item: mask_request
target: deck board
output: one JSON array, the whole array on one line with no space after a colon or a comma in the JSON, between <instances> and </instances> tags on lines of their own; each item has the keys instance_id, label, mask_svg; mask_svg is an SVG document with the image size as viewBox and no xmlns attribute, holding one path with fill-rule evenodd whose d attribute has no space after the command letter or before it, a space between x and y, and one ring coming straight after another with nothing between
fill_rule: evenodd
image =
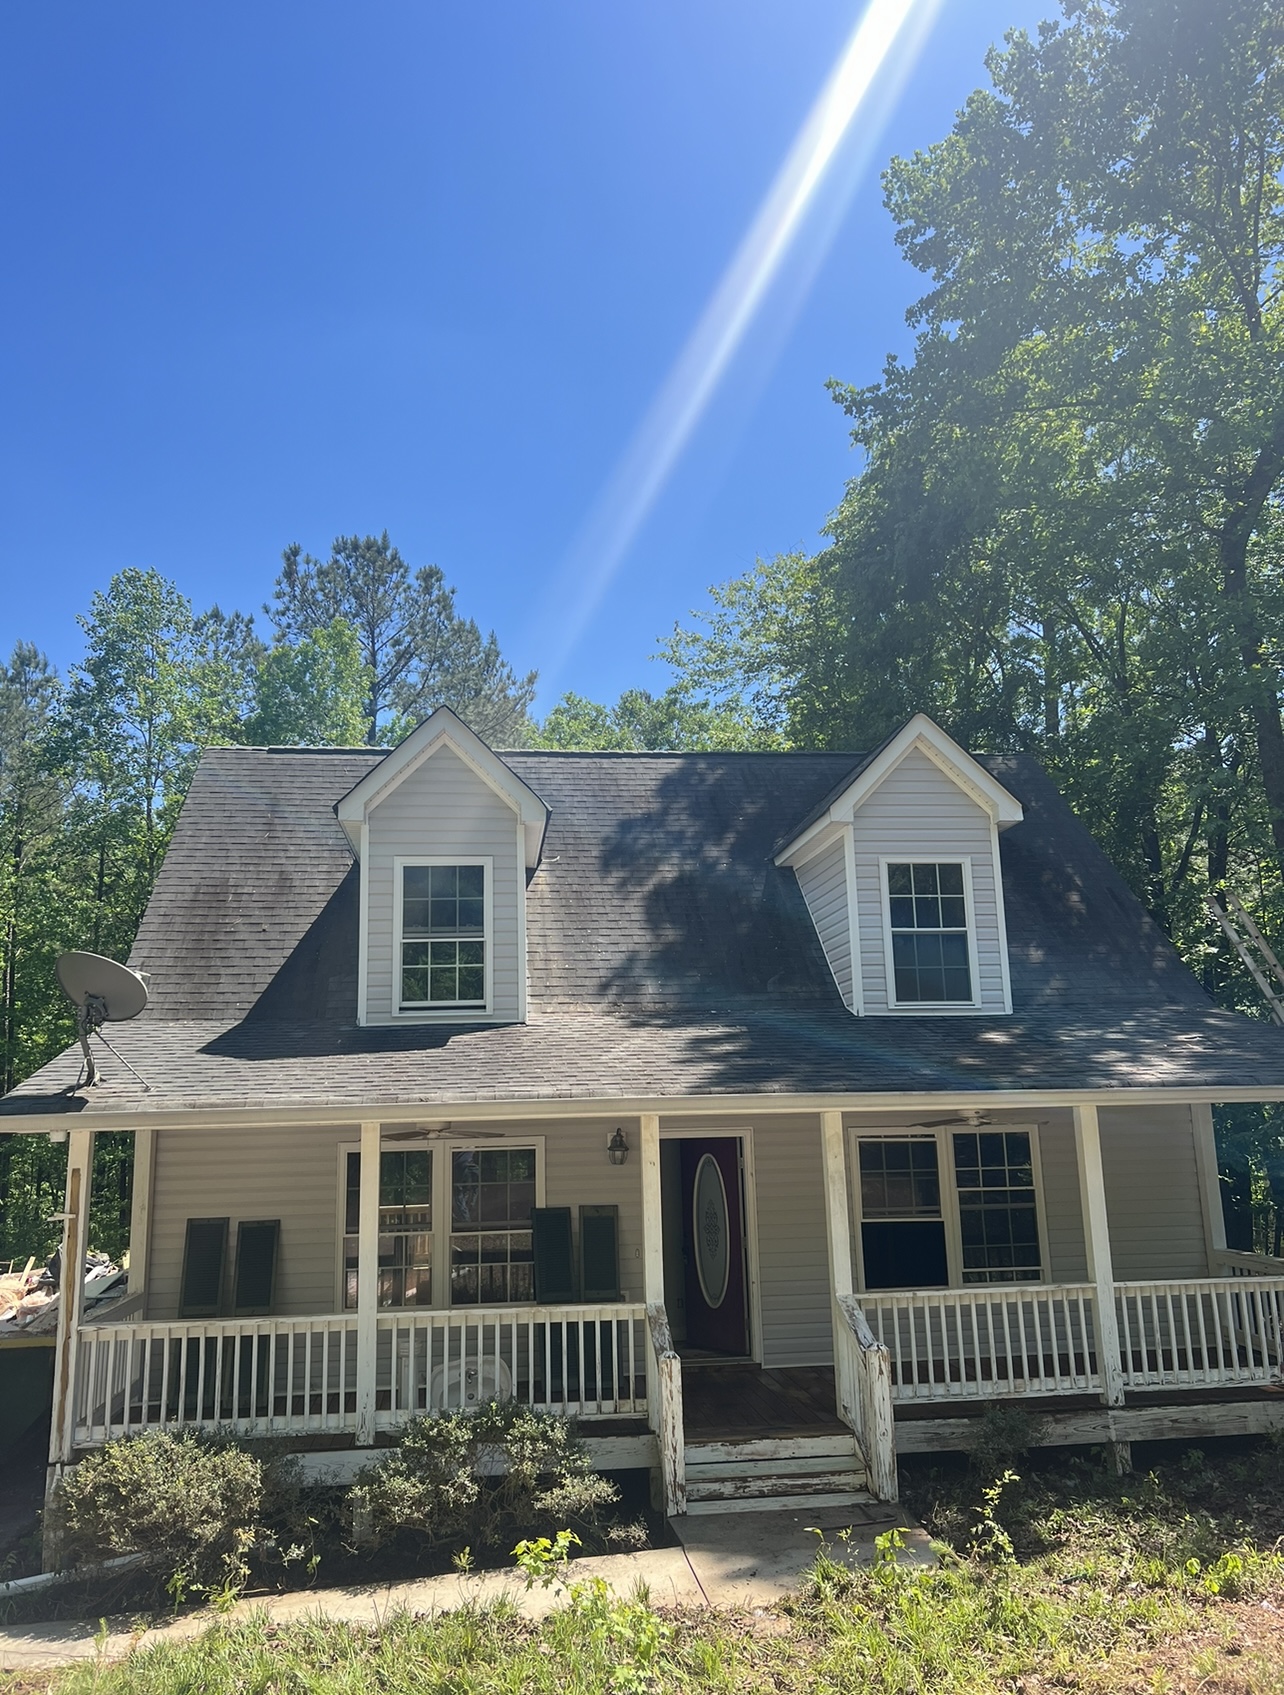
<instances>
[{"instance_id":1,"label":"deck board","mask_svg":"<svg viewBox=\"0 0 1284 1695\"><path fill-rule=\"evenodd\" d=\"M687 1439L709 1440L730 1439L765 1433L796 1434L839 1433L847 1429L837 1416L833 1368L799 1367L766 1370L752 1364L683 1363L683 1409Z\"/></svg>"}]
</instances>

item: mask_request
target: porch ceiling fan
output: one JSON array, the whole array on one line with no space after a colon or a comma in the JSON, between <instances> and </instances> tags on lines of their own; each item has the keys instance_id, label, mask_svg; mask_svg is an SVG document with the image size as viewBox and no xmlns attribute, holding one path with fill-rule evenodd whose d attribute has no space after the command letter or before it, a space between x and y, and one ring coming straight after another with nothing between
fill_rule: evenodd
<instances>
[{"instance_id":1,"label":"porch ceiling fan","mask_svg":"<svg viewBox=\"0 0 1284 1695\"><path fill-rule=\"evenodd\" d=\"M467 1141L487 1139L501 1139L509 1133L501 1129L456 1126L449 1122L414 1125L399 1129L388 1129L383 1132L381 1140L386 1143L432 1139L451 1135L458 1139Z\"/></svg>"},{"instance_id":2,"label":"porch ceiling fan","mask_svg":"<svg viewBox=\"0 0 1284 1695\"><path fill-rule=\"evenodd\" d=\"M909 1127L915 1128L962 1127L977 1129L989 1126L995 1122L992 1115L978 1110L968 1109L963 1112L916 1122Z\"/></svg>"}]
</instances>

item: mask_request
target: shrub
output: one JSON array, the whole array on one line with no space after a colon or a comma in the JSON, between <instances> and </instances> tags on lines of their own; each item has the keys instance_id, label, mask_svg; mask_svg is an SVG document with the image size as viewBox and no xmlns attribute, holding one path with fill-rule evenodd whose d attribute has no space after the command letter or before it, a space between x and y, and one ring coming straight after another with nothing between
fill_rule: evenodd
<instances>
[{"instance_id":1,"label":"shrub","mask_svg":"<svg viewBox=\"0 0 1284 1695\"><path fill-rule=\"evenodd\" d=\"M984 1413L973 1421L969 1432L967 1449L972 1466L984 1478L993 1479L1008 1471L1033 1448L1040 1446L1047 1433L1047 1422L1023 1406L990 1405Z\"/></svg>"},{"instance_id":2,"label":"shrub","mask_svg":"<svg viewBox=\"0 0 1284 1695\"><path fill-rule=\"evenodd\" d=\"M213 1578L240 1556L256 1522L264 1492L261 1463L247 1452L189 1433L151 1432L108 1442L65 1473L58 1486L53 1508L63 1565L93 1564L115 1556L144 1553L150 1566L184 1574L188 1581Z\"/></svg>"},{"instance_id":3,"label":"shrub","mask_svg":"<svg viewBox=\"0 0 1284 1695\"><path fill-rule=\"evenodd\" d=\"M596 1531L602 1513L619 1499L615 1486L591 1470L585 1449L566 1420L511 1403L489 1402L475 1410L413 1420L403 1428L397 1448L383 1460L362 1469L348 1497L353 1523L362 1540L376 1546L403 1534L430 1546L464 1541L486 1547L506 1545L514 1531L528 1532L553 1523Z\"/></svg>"}]
</instances>

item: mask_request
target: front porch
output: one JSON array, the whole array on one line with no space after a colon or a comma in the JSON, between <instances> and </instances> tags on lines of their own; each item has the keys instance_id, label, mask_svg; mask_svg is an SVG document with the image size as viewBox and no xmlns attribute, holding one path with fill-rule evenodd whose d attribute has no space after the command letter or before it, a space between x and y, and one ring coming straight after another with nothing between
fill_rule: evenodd
<instances>
[{"instance_id":1,"label":"front porch","mask_svg":"<svg viewBox=\"0 0 1284 1695\"><path fill-rule=\"evenodd\" d=\"M614 1300L391 1307L380 1303L380 1124L364 1124L351 1158L359 1174L353 1308L337 1312L172 1318L148 1306L149 1189L138 1194L139 1252L127 1301L87 1324L75 1289L61 1314L51 1462L55 1469L103 1441L148 1429L189 1427L364 1451L388 1439L407 1418L506 1397L578 1420L601 1465L648 1465L671 1516L724 1500L897 1498L897 1454L966 1445L968 1421L993 1402L1028 1406L1046 1420L1049 1441L1112 1441L1123 1465L1131 1438L1263 1431L1284 1422L1284 1261L1226 1251L1207 1178L1212 1126L1203 1153L1202 1276L1130 1278L1115 1276L1097 1109L1076 1105L1059 1152L1049 1134L1043 1169L1072 1151L1082 1233L1056 1251L1078 1256L1088 1275L917 1288L865 1288L860 1177L852 1152L869 1133L858 1113L795 1114L775 1153L762 1140L759 1169L771 1158L772 1192L756 1190L750 1128L669 1128L657 1114L630 1121L638 1159L624 1170L609 1166L626 1242L637 1241L636 1292ZM685 1363L672 1337L673 1241L665 1235L662 1141L698 1135L743 1142L748 1358L711 1363L698 1346ZM72 1131L64 1253L72 1264L86 1243L92 1133ZM819 1285L804 1301L795 1295L804 1254L819 1249ZM567 1197L584 1195L583 1161L554 1165ZM810 1231L802 1203L808 1194L816 1211ZM791 1342L790 1313L806 1342Z\"/></svg>"}]
</instances>

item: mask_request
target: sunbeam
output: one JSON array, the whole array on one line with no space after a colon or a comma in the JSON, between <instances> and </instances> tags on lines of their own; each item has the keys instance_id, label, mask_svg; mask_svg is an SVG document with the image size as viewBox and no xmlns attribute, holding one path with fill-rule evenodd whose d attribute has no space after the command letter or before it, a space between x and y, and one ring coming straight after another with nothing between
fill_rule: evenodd
<instances>
[{"instance_id":1,"label":"sunbeam","mask_svg":"<svg viewBox=\"0 0 1284 1695\"><path fill-rule=\"evenodd\" d=\"M848 181L849 195L893 99L907 75L942 0L870 0L837 65L813 105L782 166L698 322L605 485L558 572L547 608L541 655L544 692L551 688L601 603L786 260L829 169L859 116L873 118ZM823 243L831 239L839 220L833 217ZM808 281L818 267L818 254L808 268Z\"/></svg>"}]
</instances>

